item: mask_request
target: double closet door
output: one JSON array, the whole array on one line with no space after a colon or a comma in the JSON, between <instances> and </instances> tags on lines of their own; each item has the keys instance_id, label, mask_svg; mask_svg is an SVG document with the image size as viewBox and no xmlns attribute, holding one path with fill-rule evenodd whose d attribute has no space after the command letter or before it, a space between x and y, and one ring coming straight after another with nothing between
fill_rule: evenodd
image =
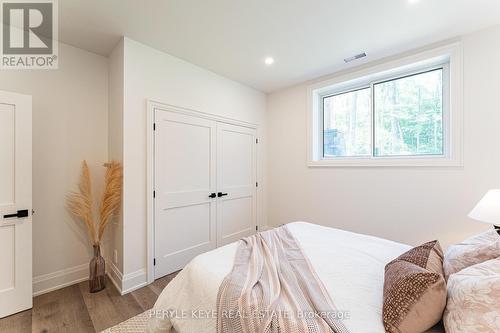
<instances>
[{"instance_id":1,"label":"double closet door","mask_svg":"<svg viewBox=\"0 0 500 333\"><path fill-rule=\"evenodd\" d=\"M154 155L154 180L155 194L154 205L155 279L183 268L189 261L197 255L255 233L257 224L256 213L256 129L216 121L206 118L155 109Z\"/></svg>"}]
</instances>

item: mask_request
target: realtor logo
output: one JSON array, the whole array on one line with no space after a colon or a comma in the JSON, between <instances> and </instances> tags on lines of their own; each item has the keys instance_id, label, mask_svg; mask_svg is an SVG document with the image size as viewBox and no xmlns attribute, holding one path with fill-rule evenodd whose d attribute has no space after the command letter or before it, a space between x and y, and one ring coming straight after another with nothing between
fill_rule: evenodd
<instances>
[{"instance_id":1,"label":"realtor logo","mask_svg":"<svg viewBox=\"0 0 500 333\"><path fill-rule=\"evenodd\" d=\"M1 7L2 28L1 37L1 69L57 69L58 64L57 21L57 4L55 0L33 0L29 1L9 0L1 0Z\"/></svg>"}]
</instances>

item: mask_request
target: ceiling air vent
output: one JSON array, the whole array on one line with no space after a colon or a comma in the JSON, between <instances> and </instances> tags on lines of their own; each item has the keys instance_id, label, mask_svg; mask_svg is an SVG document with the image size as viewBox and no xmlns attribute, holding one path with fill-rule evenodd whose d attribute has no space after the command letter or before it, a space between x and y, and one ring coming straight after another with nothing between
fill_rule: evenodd
<instances>
[{"instance_id":1,"label":"ceiling air vent","mask_svg":"<svg viewBox=\"0 0 500 333\"><path fill-rule=\"evenodd\" d=\"M348 58L344 59L344 62L347 63L363 58L367 56L365 52L358 54Z\"/></svg>"}]
</instances>

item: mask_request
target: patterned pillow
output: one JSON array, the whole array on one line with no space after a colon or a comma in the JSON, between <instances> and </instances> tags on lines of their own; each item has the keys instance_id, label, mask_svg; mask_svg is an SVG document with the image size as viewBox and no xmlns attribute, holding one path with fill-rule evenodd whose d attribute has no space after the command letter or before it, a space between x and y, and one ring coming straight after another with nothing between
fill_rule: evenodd
<instances>
[{"instance_id":1,"label":"patterned pillow","mask_svg":"<svg viewBox=\"0 0 500 333\"><path fill-rule=\"evenodd\" d=\"M440 321L446 304L446 284L444 279L442 266L443 254L438 241L433 241L414 248L405 253L386 265L385 272L384 289L383 320L386 331L392 333L419 333L428 330Z\"/></svg>"},{"instance_id":2,"label":"patterned pillow","mask_svg":"<svg viewBox=\"0 0 500 333\"><path fill-rule=\"evenodd\" d=\"M497 258L474 265L464 269L459 272L452 275L448 281L448 301L444 316L444 322L447 333L468 333L472 332L493 333L500 332L500 258Z\"/></svg>"},{"instance_id":3,"label":"patterned pillow","mask_svg":"<svg viewBox=\"0 0 500 333\"><path fill-rule=\"evenodd\" d=\"M487 231L466 240L459 244L450 246L446 252L443 265L446 279L447 281L449 279L450 275L460 271L465 268L500 256L500 237L496 230L491 229Z\"/></svg>"}]
</instances>

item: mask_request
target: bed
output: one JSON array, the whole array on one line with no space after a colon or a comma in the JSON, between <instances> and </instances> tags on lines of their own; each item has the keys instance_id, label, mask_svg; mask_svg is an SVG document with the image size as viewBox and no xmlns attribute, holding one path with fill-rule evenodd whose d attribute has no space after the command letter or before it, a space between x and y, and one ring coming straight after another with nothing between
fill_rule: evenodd
<instances>
[{"instance_id":1,"label":"bed","mask_svg":"<svg viewBox=\"0 0 500 333\"><path fill-rule=\"evenodd\" d=\"M360 333L385 333L382 321L384 270L386 264L411 248L410 246L383 239L302 222L288 223L288 229L296 239L334 302L338 310L347 314L348 318L343 321L349 332ZM237 243L233 243L201 255L192 260L162 292L153 309L158 313L168 311L169 322L178 333L216 333L216 306L218 289L226 275L230 273L237 248Z\"/></svg>"}]
</instances>

